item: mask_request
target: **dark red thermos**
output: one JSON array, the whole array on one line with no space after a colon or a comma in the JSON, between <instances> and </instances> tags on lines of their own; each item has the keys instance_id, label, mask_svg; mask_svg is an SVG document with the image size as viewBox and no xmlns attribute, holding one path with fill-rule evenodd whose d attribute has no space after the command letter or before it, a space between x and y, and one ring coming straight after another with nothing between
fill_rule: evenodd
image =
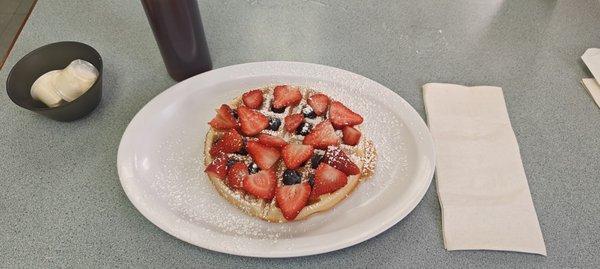
<instances>
[{"instance_id":1,"label":"dark red thermos","mask_svg":"<svg viewBox=\"0 0 600 269\"><path fill-rule=\"evenodd\" d=\"M173 79L177 81L181 81L197 74L212 70L212 65L200 15L197 0L141 0L149 22L157 42L164 62L168 72Z\"/></svg>"}]
</instances>

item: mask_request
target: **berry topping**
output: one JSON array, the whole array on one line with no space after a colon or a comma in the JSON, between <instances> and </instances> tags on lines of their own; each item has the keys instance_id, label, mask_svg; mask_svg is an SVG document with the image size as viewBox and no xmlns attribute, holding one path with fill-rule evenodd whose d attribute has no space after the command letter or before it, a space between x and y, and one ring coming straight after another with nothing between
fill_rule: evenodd
<instances>
[{"instance_id":1,"label":"berry topping","mask_svg":"<svg viewBox=\"0 0 600 269\"><path fill-rule=\"evenodd\" d=\"M326 152L322 160L322 162L326 163L348 175L356 175L360 174L360 170L351 160L346 154L343 150L338 147L329 147Z\"/></svg>"},{"instance_id":2,"label":"berry topping","mask_svg":"<svg viewBox=\"0 0 600 269\"><path fill-rule=\"evenodd\" d=\"M347 176L341 171L325 163L321 163L315 172L314 187L310 197L316 198L323 194L330 193L335 191L343 187L347 184Z\"/></svg>"},{"instance_id":3,"label":"berry topping","mask_svg":"<svg viewBox=\"0 0 600 269\"><path fill-rule=\"evenodd\" d=\"M358 144L360 140L361 136L361 132L355 128L348 126L347 126L342 129L343 135L343 143L349 145L354 146Z\"/></svg>"},{"instance_id":4,"label":"berry topping","mask_svg":"<svg viewBox=\"0 0 600 269\"><path fill-rule=\"evenodd\" d=\"M296 129L296 134L300 135L305 136L309 134L311 129L312 129L312 124L306 122L302 122Z\"/></svg>"},{"instance_id":5,"label":"berry topping","mask_svg":"<svg viewBox=\"0 0 600 269\"><path fill-rule=\"evenodd\" d=\"M318 153L316 153L312 156L311 161L311 168L316 169L321 162L323 155Z\"/></svg>"},{"instance_id":6,"label":"berry topping","mask_svg":"<svg viewBox=\"0 0 600 269\"><path fill-rule=\"evenodd\" d=\"M232 113L233 113L231 108L227 105L223 104L217 111L217 115L208 123L215 129L220 130L222 131L230 129L234 129L238 127L238 124Z\"/></svg>"},{"instance_id":7,"label":"berry topping","mask_svg":"<svg viewBox=\"0 0 600 269\"><path fill-rule=\"evenodd\" d=\"M281 120L277 118L269 118L269 124L268 129L273 131L277 131L279 128L281 124Z\"/></svg>"},{"instance_id":8,"label":"berry topping","mask_svg":"<svg viewBox=\"0 0 600 269\"><path fill-rule=\"evenodd\" d=\"M311 187L312 189L314 186L314 174L309 174L307 177L307 181Z\"/></svg>"},{"instance_id":9,"label":"berry topping","mask_svg":"<svg viewBox=\"0 0 600 269\"><path fill-rule=\"evenodd\" d=\"M215 156L220 153L234 153L240 151L243 147L243 141L242 137L236 130L231 130L224 133L222 137L214 144L210 150L210 155L214 157Z\"/></svg>"},{"instance_id":10,"label":"berry topping","mask_svg":"<svg viewBox=\"0 0 600 269\"><path fill-rule=\"evenodd\" d=\"M302 98L300 90L296 87L285 85L281 85L275 87L273 95L274 96L273 107L278 109L289 106L295 106L299 104Z\"/></svg>"},{"instance_id":11,"label":"berry topping","mask_svg":"<svg viewBox=\"0 0 600 269\"><path fill-rule=\"evenodd\" d=\"M322 94L318 93L320 94L315 94L310 97L307 102L313 109L315 114L319 116L320 116L325 114L329 105L329 99L326 95Z\"/></svg>"},{"instance_id":12,"label":"berry topping","mask_svg":"<svg viewBox=\"0 0 600 269\"><path fill-rule=\"evenodd\" d=\"M325 149L331 145L340 145L340 139L335 132L334 128L329 120L325 120L315 126L311 132L304 138L303 143L307 145L311 145L315 148L320 149Z\"/></svg>"},{"instance_id":13,"label":"berry topping","mask_svg":"<svg viewBox=\"0 0 600 269\"><path fill-rule=\"evenodd\" d=\"M221 145L218 145L219 140L210 148L209 153L211 157L214 157L220 154L222 154L224 153Z\"/></svg>"},{"instance_id":14,"label":"berry topping","mask_svg":"<svg viewBox=\"0 0 600 269\"><path fill-rule=\"evenodd\" d=\"M279 148L283 147L287 145L287 142L283 139L279 137L274 136L267 134L259 134L258 137L258 141L259 143L267 146Z\"/></svg>"},{"instance_id":15,"label":"berry topping","mask_svg":"<svg viewBox=\"0 0 600 269\"><path fill-rule=\"evenodd\" d=\"M277 162L281 155L278 149L271 147L265 146L255 141L248 141L247 148L250 155L256 164L263 170L268 170Z\"/></svg>"},{"instance_id":16,"label":"berry topping","mask_svg":"<svg viewBox=\"0 0 600 269\"><path fill-rule=\"evenodd\" d=\"M280 209L285 219L289 221L295 219L299 213L306 205L311 192L311 186L307 183L300 183L302 184L288 185L283 185L277 188L275 197L276 199L277 205Z\"/></svg>"},{"instance_id":17,"label":"berry topping","mask_svg":"<svg viewBox=\"0 0 600 269\"><path fill-rule=\"evenodd\" d=\"M259 170L259 168L257 164L253 162L251 162L248 166L248 170L250 174L253 174L258 172Z\"/></svg>"},{"instance_id":18,"label":"berry topping","mask_svg":"<svg viewBox=\"0 0 600 269\"><path fill-rule=\"evenodd\" d=\"M236 153L242 155L247 155L247 150L246 150L248 139L245 137L243 137L242 140L243 144L241 149Z\"/></svg>"},{"instance_id":19,"label":"berry topping","mask_svg":"<svg viewBox=\"0 0 600 269\"><path fill-rule=\"evenodd\" d=\"M286 169L283 174L283 179L282 181L284 185L292 185L296 184L301 183L302 175L300 172L294 170Z\"/></svg>"},{"instance_id":20,"label":"berry topping","mask_svg":"<svg viewBox=\"0 0 600 269\"><path fill-rule=\"evenodd\" d=\"M283 160L287 168L294 169L298 168L302 165L308 160L310 159L313 154L314 150L312 146L308 145L296 144L287 144L282 150L282 154Z\"/></svg>"},{"instance_id":21,"label":"berry topping","mask_svg":"<svg viewBox=\"0 0 600 269\"><path fill-rule=\"evenodd\" d=\"M284 112L286 108L284 107L280 108L276 108L272 106L271 107L271 111L275 113L280 114Z\"/></svg>"},{"instance_id":22,"label":"berry topping","mask_svg":"<svg viewBox=\"0 0 600 269\"><path fill-rule=\"evenodd\" d=\"M263 93L260 89L255 89L243 94L242 99L243 102L245 106L250 107L248 108L256 109L260 108L263 102Z\"/></svg>"},{"instance_id":23,"label":"berry topping","mask_svg":"<svg viewBox=\"0 0 600 269\"><path fill-rule=\"evenodd\" d=\"M259 133L263 130L269 126L269 122L268 118L261 113L257 111L241 105L238 109L238 112L240 120L241 129L242 133L248 136L253 136Z\"/></svg>"},{"instance_id":24,"label":"berry topping","mask_svg":"<svg viewBox=\"0 0 600 269\"><path fill-rule=\"evenodd\" d=\"M284 129L288 132L293 133L297 128L303 121L304 119L303 115L299 114L292 114L294 115L289 115L284 118Z\"/></svg>"},{"instance_id":25,"label":"berry topping","mask_svg":"<svg viewBox=\"0 0 600 269\"><path fill-rule=\"evenodd\" d=\"M205 171L210 177L214 177L222 180L226 177L227 171L227 163L228 159L226 154L220 154L215 158L214 158L210 164L206 167Z\"/></svg>"},{"instance_id":26,"label":"berry topping","mask_svg":"<svg viewBox=\"0 0 600 269\"><path fill-rule=\"evenodd\" d=\"M272 170L262 170L254 174L247 175L243 180L243 189L248 193L262 199L271 200L275 193L276 185L277 185L275 172Z\"/></svg>"},{"instance_id":27,"label":"berry topping","mask_svg":"<svg viewBox=\"0 0 600 269\"><path fill-rule=\"evenodd\" d=\"M243 187L243 180L248 174L249 176L248 170L246 166L243 162L235 162L231 167L228 172L226 177L227 181L227 184L231 187L235 189L242 189Z\"/></svg>"},{"instance_id":28,"label":"berry topping","mask_svg":"<svg viewBox=\"0 0 600 269\"><path fill-rule=\"evenodd\" d=\"M232 159L228 159L226 166L227 166L227 169L230 169L232 165L236 163L236 160Z\"/></svg>"},{"instance_id":29,"label":"berry topping","mask_svg":"<svg viewBox=\"0 0 600 269\"><path fill-rule=\"evenodd\" d=\"M311 106L305 106L302 110L302 114L307 118L313 119L317 117L317 114L316 114Z\"/></svg>"},{"instance_id":30,"label":"berry topping","mask_svg":"<svg viewBox=\"0 0 600 269\"><path fill-rule=\"evenodd\" d=\"M345 126L352 126L360 124L363 122L363 118L358 114L354 112L345 106L341 102L333 101L330 106L329 117L331 121L333 126L337 129L341 129Z\"/></svg>"}]
</instances>

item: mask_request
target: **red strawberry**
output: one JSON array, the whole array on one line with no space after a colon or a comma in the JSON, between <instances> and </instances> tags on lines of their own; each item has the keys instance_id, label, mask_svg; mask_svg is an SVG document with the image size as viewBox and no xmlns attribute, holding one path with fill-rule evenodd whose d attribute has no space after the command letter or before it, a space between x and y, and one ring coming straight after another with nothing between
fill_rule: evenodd
<instances>
[{"instance_id":1,"label":"red strawberry","mask_svg":"<svg viewBox=\"0 0 600 269\"><path fill-rule=\"evenodd\" d=\"M250 155L256 164L263 170L268 170L277 162L281 155L278 149L271 147L265 146L257 142L253 141L247 141L247 150Z\"/></svg>"},{"instance_id":2,"label":"red strawberry","mask_svg":"<svg viewBox=\"0 0 600 269\"><path fill-rule=\"evenodd\" d=\"M307 102L313 109L315 113L319 116L324 115L326 112L329 105L329 97L323 94L319 93L311 96L307 101Z\"/></svg>"},{"instance_id":3,"label":"red strawberry","mask_svg":"<svg viewBox=\"0 0 600 269\"><path fill-rule=\"evenodd\" d=\"M287 168L294 169L298 168L308 160L312 157L314 151L313 147L309 145L295 144L289 144L282 149L282 154L283 160Z\"/></svg>"},{"instance_id":4,"label":"red strawberry","mask_svg":"<svg viewBox=\"0 0 600 269\"><path fill-rule=\"evenodd\" d=\"M275 190L277 183L275 172L272 170L262 170L257 173L245 176L243 180L243 189L247 192L259 198L264 199L271 200L275 194Z\"/></svg>"},{"instance_id":5,"label":"red strawberry","mask_svg":"<svg viewBox=\"0 0 600 269\"><path fill-rule=\"evenodd\" d=\"M346 154L345 152L338 147L328 147L326 152L322 159L322 162L328 164L337 169L343 172L348 175L356 175L360 174L360 170L351 160Z\"/></svg>"},{"instance_id":6,"label":"red strawberry","mask_svg":"<svg viewBox=\"0 0 600 269\"><path fill-rule=\"evenodd\" d=\"M213 144L211 148L210 149L209 153L211 157L214 157L220 154L224 153L222 147L222 145L219 145L217 140L217 143Z\"/></svg>"},{"instance_id":7,"label":"red strawberry","mask_svg":"<svg viewBox=\"0 0 600 269\"><path fill-rule=\"evenodd\" d=\"M260 108L263 102L263 93L260 89L256 89L250 91L243 94L242 98L244 105L248 107L253 109L257 109Z\"/></svg>"},{"instance_id":8,"label":"red strawberry","mask_svg":"<svg viewBox=\"0 0 600 269\"><path fill-rule=\"evenodd\" d=\"M278 109L289 106L295 106L299 104L302 98L301 92L298 88L286 85L281 85L275 87L273 95L274 95L273 106L274 108Z\"/></svg>"},{"instance_id":9,"label":"red strawberry","mask_svg":"<svg viewBox=\"0 0 600 269\"><path fill-rule=\"evenodd\" d=\"M340 145L340 139L335 132L335 131L328 119L315 126L311 132L303 139L303 144L307 145L311 145L315 148L320 149L325 149L331 145Z\"/></svg>"},{"instance_id":10,"label":"red strawberry","mask_svg":"<svg viewBox=\"0 0 600 269\"><path fill-rule=\"evenodd\" d=\"M227 132L214 144L210 150L210 155L214 157L220 152L225 153L233 153L237 152L241 150L243 146L243 140L241 135L235 130L231 130Z\"/></svg>"},{"instance_id":11,"label":"red strawberry","mask_svg":"<svg viewBox=\"0 0 600 269\"><path fill-rule=\"evenodd\" d=\"M305 182L305 183L290 185L283 185L277 188L275 196L277 204L286 220L290 221L296 218L299 213L306 205L311 192L311 188L309 184Z\"/></svg>"},{"instance_id":12,"label":"red strawberry","mask_svg":"<svg viewBox=\"0 0 600 269\"><path fill-rule=\"evenodd\" d=\"M347 126L342 129L343 135L343 142L348 145L354 146L357 145L361 137L361 132L353 127Z\"/></svg>"},{"instance_id":13,"label":"red strawberry","mask_svg":"<svg viewBox=\"0 0 600 269\"><path fill-rule=\"evenodd\" d=\"M238 124L236 120L233 115L232 110L228 105L223 104L217 111L217 114L209 123L212 127L218 130L223 130L234 129L238 127Z\"/></svg>"},{"instance_id":14,"label":"red strawberry","mask_svg":"<svg viewBox=\"0 0 600 269\"><path fill-rule=\"evenodd\" d=\"M293 133L296 129L302 122L304 120L304 116L301 114L292 114L294 115L289 115L284 118L284 129L288 132Z\"/></svg>"},{"instance_id":15,"label":"red strawberry","mask_svg":"<svg viewBox=\"0 0 600 269\"><path fill-rule=\"evenodd\" d=\"M283 139L279 137L274 136L267 134L259 134L258 137L258 142L264 145L272 147L281 148L287 145L287 142Z\"/></svg>"},{"instance_id":16,"label":"red strawberry","mask_svg":"<svg viewBox=\"0 0 600 269\"><path fill-rule=\"evenodd\" d=\"M311 194L311 198L316 198L323 194L330 193L335 191L343 187L347 184L347 176L341 171L325 163L321 163L316 170L314 180L313 190Z\"/></svg>"},{"instance_id":17,"label":"red strawberry","mask_svg":"<svg viewBox=\"0 0 600 269\"><path fill-rule=\"evenodd\" d=\"M220 154L215 158L213 160L206 168L205 171L210 177L215 177L219 179L223 179L226 177L227 171L227 164L228 158L226 154Z\"/></svg>"},{"instance_id":18,"label":"red strawberry","mask_svg":"<svg viewBox=\"0 0 600 269\"><path fill-rule=\"evenodd\" d=\"M253 136L259 133L269 125L269 119L261 113L257 111L241 105L238 109L238 113L240 121L241 127L241 132L248 136Z\"/></svg>"},{"instance_id":19,"label":"red strawberry","mask_svg":"<svg viewBox=\"0 0 600 269\"><path fill-rule=\"evenodd\" d=\"M345 126L352 126L360 124L363 122L363 118L358 114L354 112L345 106L341 102L333 101L330 106L329 117L331 121L333 126L337 129L341 129Z\"/></svg>"},{"instance_id":20,"label":"red strawberry","mask_svg":"<svg viewBox=\"0 0 600 269\"><path fill-rule=\"evenodd\" d=\"M242 162L235 162L230 168L228 172L226 177L228 185L233 188L236 189L242 189L243 187L243 178L250 174L249 173L246 165Z\"/></svg>"}]
</instances>

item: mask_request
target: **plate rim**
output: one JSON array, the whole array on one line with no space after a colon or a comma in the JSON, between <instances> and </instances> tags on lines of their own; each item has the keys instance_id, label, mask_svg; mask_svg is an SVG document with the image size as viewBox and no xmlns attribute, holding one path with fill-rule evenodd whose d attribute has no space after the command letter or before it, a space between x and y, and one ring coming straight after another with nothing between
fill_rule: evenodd
<instances>
[{"instance_id":1,"label":"plate rim","mask_svg":"<svg viewBox=\"0 0 600 269\"><path fill-rule=\"evenodd\" d=\"M271 258L301 257L326 253L346 248L366 241L382 233L398 223L414 210L422 200L429 188L433 179L436 163L436 155L432 137L428 128L423 119L414 108L402 97L387 87L375 81L361 75L339 68L318 64L304 62L282 61L263 61L238 64L223 67L199 74L174 84L155 96L140 109L129 122L122 135L117 153L117 171L121 185L128 199L143 216L153 224L170 235L178 239L193 245L216 252L248 257ZM425 132L421 133L424 143L430 150L430 162L431 168L408 204L407 209L390 215L376 229L372 229L367 232L359 234L347 240L335 242L324 247L318 247L302 251L270 253L260 253L252 250L238 251L238 248L228 248L215 244L202 244L168 226L158 219L145 207L133 198L133 194L123 170L123 164L124 154L122 150L128 133L132 129L132 125L149 106L173 92L186 89L182 85L203 77L208 77L220 72L229 72L254 66L258 68L265 65L272 65L303 66L316 69L328 69L335 72L345 73L375 84L393 94L401 101L401 105L405 106L409 114L415 115L417 127Z\"/></svg>"}]
</instances>

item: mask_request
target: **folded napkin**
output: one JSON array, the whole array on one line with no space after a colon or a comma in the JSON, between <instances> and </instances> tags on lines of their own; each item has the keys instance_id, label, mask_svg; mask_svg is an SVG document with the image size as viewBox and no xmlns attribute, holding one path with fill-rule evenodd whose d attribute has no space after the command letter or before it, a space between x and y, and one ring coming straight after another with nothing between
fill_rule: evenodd
<instances>
[{"instance_id":1,"label":"folded napkin","mask_svg":"<svg viewBox=\"0 0 600 269\"><path fill-rule=\"evenodd\" d=\"M582 84L588 91L594 100L598 107L600 107L600 85L596 79L592 78L586 78L582 79Z\"/></svg>"},{"instance_id":2,"label":"folded napkin","mask_svg":"<svg viewBox=\"0 0 600 269\"><path fill-rule=\"evenodd\" d=\"M496 250L526 252L546 255L546 248L531 197L516 138L510 123L501 88L487 86L471 87L449 84L430 83L423 86L423 92L429 127L433 136L437 157L436 177L438 194L442 211L442 220L444 243L447 250Z\"/></svg>"},{"instance_id":3,"label":"folded napkin","mask_svg":"<svg viewBox=\"0 0 600 269\"><path fill-rule=\"evenodd\" d=\"M595 78L584 78L582 81L583 86L586 88L598 106L600 107L600 48L590 48L582 55L582 59L594 77Z\"/></svg>"}]
</instances>

